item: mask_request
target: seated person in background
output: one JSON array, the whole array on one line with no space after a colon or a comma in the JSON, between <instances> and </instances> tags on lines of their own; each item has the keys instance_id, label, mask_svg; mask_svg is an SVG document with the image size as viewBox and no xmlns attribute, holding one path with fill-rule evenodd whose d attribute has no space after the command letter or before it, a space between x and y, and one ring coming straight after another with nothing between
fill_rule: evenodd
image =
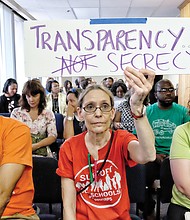
<instances>
[{"instance_id":1,"label":"seated person in background","mask_svg":"<svg viewBox=\"0 0 190 220\"><path fill-rule=\"evenodd\" d=\"M106 88L106 82L107 78L105 78L101 81L101 85L105 86Z\"/></svg>"},{"instance_id":2,"label":"seated person in background","mask_svg":"<svg viewBox=\"0 0 190 220\"><path fill-rule=\"evenodd\" d=\"M88 79L83 79L80 83L80 85L82 89L80 92L81 92L86 89L89 84L89 83Z\"/></svg>"},{"instance_id":3,"label":"seated person in background","mask_svg":"<svg viewBox=\"0 0 190 220\"><path fill-rule=\"evenodd\" d=\"M112 77L108 77L106 80L105 86L106 86L110 91L114 82L114 79Z\"/></svg>"},{"instance_id":4,"label":"seated person in background","mask_svg":"<svg viewBox=\"0 0 190 220\"><path fill-rule=\"evenodd\" d=\"M130 103L131 91L130 89L126 94L125 96L125 100L119 104L117 108L116 109L115 117L113 122L113 126L115 130L119 129L123 129L129 131L129 132L133 132L135 127L134 123L134 119L131 113ZM144 101L143 103L146 107L148 104L148 96L147 96Z\"/></svg>"},{"instance_id":5,"label":"seated person in background","mask_svg":"<svg viewBox=\"0 0 190 220\"><path fill-rule=\"evenodd\" d=\"M11 114L11 117L23 122L30 128L32 140L32 148L33 154L45 156L51 155L49 145L55 142L57 137L57 133L54 113L52 111L45 109L46 105L46 100L45 91L39 80L28 80L24 85L20 102L21 107L15 108Z\"/></svg>"},{"instance_id":6,"label":"seated person in background","mask_svg":"<svg viewBox=\"0 0 190 220\"><path fill-rule=\"evenodd\" d=\"M11 78L9 78L5 83L3 89L3 93L5 93L1 96L0 97L0 113L8 113L12 112L13 109L19 106L18 103L21 95L17 94L18 85L16 80Z\"/></svg>"},{"instance_id":7,"label":"seated person in background","mask_svg":"<svg viewBox=\"0 0 190 220\"><path fill-rule=\"evenodd\" d=\"M49 81L53 81L55 79L52 77L48 77L46 81L46 88L47 86ZM49 94L49 93L45 87L45 91L46 95Z\"/></svg>"},{"instance_id":8,"label":"seated person in background","mask_svg":"<svg viewBox=\"0 0 190 220\"><path fill-rule=\"evenodd\" d=\"M131 91L129 90L126 95L126 99L122 102L120 103L116 109L115 118L114 116L113 126L115 130L119 129L123 129L128 131L132 133L135 127L134 123L134 119L131 113L130 102Z\"/></svg>"},{"instance_id":9,"label":"seated person in background","mask_svg":"<svg viewBox=\"0 0 190 220\"><path fill-rule=\"evenodd\" d=\"M0 116L0 180L0 218L5 220L9 219L30 220L39 220L39 217L35 213L35 211L32 207L32 203L34 195L34 189L32 175L32 146L29 128L21 122L8 118Z\"/></svg>"},{"instance_id":10,"label":"seated person in background","mask_svg":"<svg viewBox=\"0 0 190 220\"><path fill-rule=\"evenodd\" d=\"M66 101L66 95L60 92L59 86L59 82L55 80L52 80L48 82L46 86L46 89L49 93L46 98L47 104L47 108L55 113L59 113L65 115Z\"/></svg>"},{"instance_id":11,"label":"seated person in background","mask_svg":"<svg viewBox=\"0 0 190 220\"><path fill-rule=\"evenodd\" d=\"M176 127L189 121L190 117L188 114L188 109L185 107L175 103L174 101L175 97L175 90L173 85L170 80L166 79L162 79L155 84L155 95L157 102L147 107L146 111L147 117L155 135L156 158L155 162L150 162L146 164L146 180L148 188L147 193L146 200L142 208L143 210L144 218L150 218L146 216L153 216L154 214L155 201L153 200L152 193L152 187L155 180L160 178L160 166L162 162L165 158L169 156L170 149L173 133Z\"/></svg>"},{"instance_id":12,"label":"seated person in background","mask_svg":"<svg viewBox=\"0 0 190 220\"><path fill-rule=\"evenodd\" d=\"M188 122L184 124L177 127L174 132L170 151L170 165L173 178L174 182L174 184L172 192L172 197L171 202L168 209L167 218L169 220L180 220L189 219L190 217L190 171L190 122ZM188 104L189 112L190 110L190 101ZM185 215L189 215L188 218L184 218Z\"/></svg>"},{"instance_id":13,"label":"seated person in background","mask_svg":"<svg viewBox=\"0 0 190 220\"><path fill-rule=\"evenodd\" d=\"M64 128L63 135L64 139L66 139L75 135L82 133L83 129L84 122L83 124L82 120L81 122L77 115L77 111L78 103L79 93L77 89L73 88L67 92L66 101L67 105L66 112L66 116L64 119Z\"/></svg>"},{"instance_id":14,"label":"seated person in background","mask_svg":"<svg viewBox=\"0 0 190 220\"><path fill-rule=\"evenodd\" d=\"M114 82L111 88L111 91L114 96L114 108L118 108L117 107L121 102L125 100L125 95L127 91L127 86L125 85L126 84L120 81L115 81L117 82Z\"/></svg>"},{"instance_id":15,"label":"seated person in background","mask_svg":"<svg viewBox=\"0 0 190 220\"><path fill-rule=\"evenodd\" d=\"M69 80L65 80L63 89L63 93L66 94L67 94L67 93L71 88L72 90L73 85L72 87L72 82Z\"/></svg>"},{"instance_id":16,"label":"seated person in background","mask_svg":"<svg viewBox=\"0 0 190 220\"><path fill-rule=\"evenodd\" d=\"M57 174L61 176L64 220L78 219L89 220L119 220L130 220L130 203L128 194L125 165L133 166L137 163L144 163L155 160L156 154L154 144L154 135L146 116L142 114L143 105L143 101L153 84L154 78L154 72L142 69L138 71L128 67L125 71L126 78L131 87L133 88L133 92L130 105L136 119L135 124L139 138L139 142L133 134L123 130L111 131L110 126L115 113L113 95L108 89L103 86L97 85L93 85L86 88L79 97L78 112L79 116L84 119L87 131L67 139L63 144L60 150ZM148 75L147 80L143 75Z\"/></svg>"}]
</instances>

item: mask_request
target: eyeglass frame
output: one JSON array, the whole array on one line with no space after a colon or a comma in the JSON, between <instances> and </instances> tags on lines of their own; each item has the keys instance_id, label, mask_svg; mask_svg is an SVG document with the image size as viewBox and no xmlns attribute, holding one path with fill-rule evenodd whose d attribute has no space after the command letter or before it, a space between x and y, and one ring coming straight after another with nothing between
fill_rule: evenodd
<instances>
[{"instance_id":1,"label":"eyeglass frame","mask_svg":"<svg viewBox=\"0 0 190 220\"><path fill-rule=\"evenodd\" d=\"M91 104L89 104L83 107L82 109L86 112L92 114L94 114L98 108L99 109L100 109L102 113L106 113L110 112L113 108L113 106L112 106L107 103L103 103L108 105L106 106L109 106L111 108L107 111L102 111L102 109L101 109L103 106L104 105L100 106L96 106L94 110L95 111L89 112L91 111L86 111L86 109L85 108L89 105Z\"/></svg>"},{"instance_id":2,"label":"eyeglass frame","mask_svg":"<svg viewBox=\"0 0 190 220\"><path fill-rule=\"evenodd\" d=\"M175 92L176 89L172 88L160 88L162 89L155 91L158 92L163 93L170 92L170 93ZM164 90L166 91L161 91ZM172 90L173 91L171 91L171 90Z\"/></svg>"}]
</instances>

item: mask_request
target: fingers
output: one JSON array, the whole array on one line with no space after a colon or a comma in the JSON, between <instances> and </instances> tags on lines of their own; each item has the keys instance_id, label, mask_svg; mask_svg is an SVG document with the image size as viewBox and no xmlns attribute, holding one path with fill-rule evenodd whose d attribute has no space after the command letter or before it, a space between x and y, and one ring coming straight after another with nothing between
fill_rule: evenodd
<instances>
[{"instance_id":1,"label":"fingers","mask_svg":"<svg viewBox=\"0 0 190 220\"><path fill-rule=\"evenodd\" d=\"M154 72L146 69L136 70L130 67L127 67L124 71L124 73L126 77L126 79L129 85L134 88L141 88L150 91L152 87L154 82L155 74Z\"/></svg>"},{"instance_id":2,"label":"fingers","mask_svg":"<svg viewBox=\"0 0 190 220\"><path fill-rule=\"evenodd\" d=\"M144 78L148 78L147 79L152 86L154 84L155 72L152 71L147 69L140 69L139 72L140 72L146 77Z\"/></svg>"},{"instance_id":3,"label":"fingers","mask_svg":"<svg viewBox=\"0 0 190 220\"><path fill-rule=\"evenodd\" d=\"M125 71L124 69L124 75L125 73L126 77L138 83L146 83L144 82L148 81L152 84L154 82L155 74L153 71L146 69L140 69L139 71L134 69L130 67L126 67Z\"/></svg>"}]
</instances>

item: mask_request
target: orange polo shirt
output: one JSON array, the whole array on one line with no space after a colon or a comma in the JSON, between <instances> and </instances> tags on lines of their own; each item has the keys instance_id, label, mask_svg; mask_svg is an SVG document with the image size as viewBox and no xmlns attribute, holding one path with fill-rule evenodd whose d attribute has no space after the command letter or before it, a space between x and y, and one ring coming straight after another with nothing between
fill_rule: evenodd
<instances>
[{"instance_id":1,"label":"orange polo shirt","mask_svg":"<svg viewBox=\"0 0 190 220\"><path fill-rule=\"evenodd\" d=\"M36 213L32 207L32 203L34 194L34 189L32 175L32 145L31 141L30 130L27 126L20 122L16 120L0 116L0 166L10 163L22 164L26 166L21 177L17 183L12 193L10 201L6 207L4 211L3 216L9 216L17 213L28 216Z\"/></svg>"}]
</instances>

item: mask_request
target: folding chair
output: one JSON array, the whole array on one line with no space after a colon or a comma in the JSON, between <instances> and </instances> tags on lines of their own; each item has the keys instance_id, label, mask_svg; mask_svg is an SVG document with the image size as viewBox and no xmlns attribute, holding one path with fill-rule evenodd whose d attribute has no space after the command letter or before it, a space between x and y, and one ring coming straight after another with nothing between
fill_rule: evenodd
<instances>
[{"instance_id":1,"label":"folding chair","mask_svg":"<svg viewBox=\"0 0 190 220\"><path fill-rule=\"evenodd\" d=\"M156 219L159 220L160 220L160 208L161 203L170 203L172 196L172 188L174 183L173 178L171 173L170 164L169 158L167 158L162 162L160 170L160 188L157 189L157 198L156 215Z\"/></svg>"},{"instance_id":2,"label":"folding chair","mask_svg":"<svg viewBox=\"0 0 190 220\"><path fill-rule=\"evenodd\" d=\"M41 157L33 156L33 177L35 193L33 202L36 203L44 203L49 204L49 213L43 213L46 214L52 214L52 204L57 203L61 203L61 214L63 211L62 205L61 188L61 178L56 174L56 170L58 166L58 162L56 159L48 157Z\"/></svg>"},{"instance_id":3,"label":"folding chair","mask_svg":"<svg viewBox=\"0 0 190 220\"><path fill-rule=\"evenodd\" d=\"M11 113L0 113L0 115L6 117L10 117Z\"/></svg>"},{"instance_id":4,"label":"folding chair","mask_svg":"<svg viewBox=\"0 0 190 220\"><path fill-rule=\"evenodd\" d=\"M127 166L126 168L126 172L128 188L130 203L136 203L136 215L139 216L139 214L138 203L142 203L145 201L146 187L146 182L145 169L145 165L139 164L135 165L137 166L131 167Z\"/></svg>"}]
</instances>

